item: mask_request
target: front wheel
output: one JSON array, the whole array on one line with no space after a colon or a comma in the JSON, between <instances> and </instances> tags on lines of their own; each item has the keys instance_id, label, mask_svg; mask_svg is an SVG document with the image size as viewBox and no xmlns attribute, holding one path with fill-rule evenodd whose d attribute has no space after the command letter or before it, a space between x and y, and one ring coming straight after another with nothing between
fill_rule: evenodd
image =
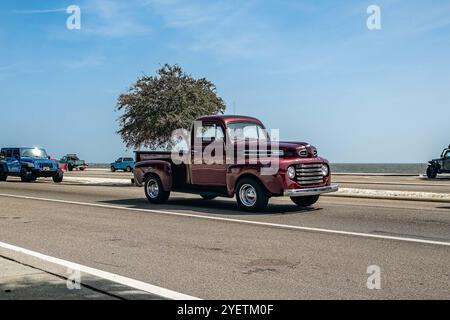
<instances>
[{"instance_id":1,"label":"front wheel","mask_svg":"<svg viewBox=\"0 0 450 320\"><path fill-rule=\"evenodd\" d=\"M31 171L26 167L22 167L21 171L20 172L20 177L22 182L32 182L36 180L36 178Z\"/></svg>"},{"instance_id":2,"label":"front wheel","mask_svg":"<svg viewBox=\"0 0 450 320\"><path fill-rule=\"evenodd\" d=\"M68 171L73 171L74 167L70 164L68 164Z\"/></svg>"},{"instance_id":3,"label":"front wheel","mask_svg":"<svg viewBox=\"0 0 450 320\"><path fill-rule=\"evenodd\" d=\"M429 166L427 169L426 173L428 178L432 179L436 178L437 174L437 170L433 166Z\"/></svg>"},{"instance_id":4,"label":"front wheel","mask_svg":"<svg viewBox=\"0 0 450 320\"><path fill-rule=\"evenodd\" d=\"M63 175L62 171L59 171L58 173L53 176L53 182L56 183L61 183L63 180Z\"/></svg>"},{"instance_id":5,"label":"front wheel","mask_svg":"<svg viewBox=\"0 0 450 320\"><path fill-rule=\"evenodd\" d=\"M151 174L146 180L144 188L145 190L145 194L147 198L150 203L159 204L163 203L167 201L170 195L170 191L165 191L163 187L162 183L159 177L155 174Z\"/></svg>"},{"instance_id":6,"label":"front wheel","mask_svg":"<svg viewBox=\"0 0 450 320\"><path fill-rule=\"evenodd\" d=\"M236 193L236 199L239 207L245 211L254 212L259 212L264 210L267 206L269 197L266 191L256 179L248 178L244 178L237 184Z\"/></svg>"},{"instance_id":7,"label":"front wheel","mask_svg":"<svg viewBox=\"0 0 450 320\"><path fill-rule=\"evenodd\" d=\"M296 197L291 197L291 199L297 206L302 207L307 207L311 206L317 202L319 198L319 195L313 195L315 196Z\"/></svg>"},{"instance_id":8,"label":"front wheel","mask_svg":"<svg viewBox=\"0 0 450 320\"><path fill-rule=\"evenodd\" d=\"M115 172L116 171L115 167L111 166L111 169L110 167L111 172Z\"/></svg>"}]
</instances>

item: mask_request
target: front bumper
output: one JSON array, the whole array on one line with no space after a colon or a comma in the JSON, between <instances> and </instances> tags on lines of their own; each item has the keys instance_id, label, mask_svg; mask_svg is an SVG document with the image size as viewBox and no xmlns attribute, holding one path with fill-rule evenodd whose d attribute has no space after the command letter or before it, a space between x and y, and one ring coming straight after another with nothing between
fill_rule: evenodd
<instances>
[{"instance_id":1,"label":"front bumper","mask_svg":"<svg viewBox=\"0 0 450 320\"><path fill-rule=\"evenodd\" d=\"M284 196L295 197L311 196L315 195L319 195L325 193L335 192L338 191L338 185L336 184L331 184L333 185L322 187L311 188L297 189L289 189L285 190L283 194Z\"/></svg>"},{"instance_id":2,"label":"front bumper","mask_svg":"<svg viewBox=\"0 0 450 320\"><path fill-rule=\"evenodd\" d=\"M37 177L52 177L58 174L59 174L59 170L47 170L33 169L32 172L33 175Z\"/></svg>"}]
</instances>

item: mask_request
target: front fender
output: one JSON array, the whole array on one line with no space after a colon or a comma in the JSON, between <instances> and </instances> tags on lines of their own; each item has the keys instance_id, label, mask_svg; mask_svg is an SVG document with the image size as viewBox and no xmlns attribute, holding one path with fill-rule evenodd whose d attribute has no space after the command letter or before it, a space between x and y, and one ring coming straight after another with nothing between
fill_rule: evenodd
<instances>
[{"instance_id":1,"label":"front fender","mask_svg":"<svg viewBox=\"0 0 450 320\"><path fill-rule=\"evenodd\" d=\"M135 184L138 186L143 186L148 175L153 173L157 175L161 180L163 187L164 191L170 191L172 187L172 169L171 165L168 161L160 160L147 160L140 162L136 163L133 173L134 174Z\"/></svg>"},{"instance_id":2,"label":"front fender","mask_svg":"<svg viewBox=\"0 0 450 320\"><path fill-rule=\"evenodd\" d=\"M34 169L35 167L34 163L30 162L22 162L21 165L22 167L25 166L30 169Z\"/></svg>"},{"instance_id":3,"label":"front fender","mask_svg":"<svg viewBox=\"0 0 450 320\"><path fill-rule=\"evenodd\" d=\"M232 196L235 192L236 185L240 178L244 176L250 176L255 178L259 180L268 192L272 194L278 194L282 193L283 189L283 183L280 174L266 175L261 174L261 170L264 165L260 164L256 164L250 165L246 165L237 165L231 166L228 170L226 178L227 184L227 190L229 195Z\"/></svg>"}]
</instances>

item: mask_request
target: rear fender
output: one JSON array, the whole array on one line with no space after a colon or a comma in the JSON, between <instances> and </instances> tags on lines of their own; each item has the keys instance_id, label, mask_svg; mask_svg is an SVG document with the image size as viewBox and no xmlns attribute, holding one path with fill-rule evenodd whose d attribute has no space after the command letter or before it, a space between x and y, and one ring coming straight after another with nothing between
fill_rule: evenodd
<instances>
[{"instance_id":1,"label":"rear fender","mask_svg":"<svg viewBox=\"0 0 450 320\"><path fill-rule=\"evenodd\" d=\"M136 163L134 171L135 184L139 186L143 185L150 174L156 174L161 180L163 187L164 191L170 191L172 187L172 170L171 165L168 161L158 160L147 160L140 162Z\"/></svg>"}]
</instances>

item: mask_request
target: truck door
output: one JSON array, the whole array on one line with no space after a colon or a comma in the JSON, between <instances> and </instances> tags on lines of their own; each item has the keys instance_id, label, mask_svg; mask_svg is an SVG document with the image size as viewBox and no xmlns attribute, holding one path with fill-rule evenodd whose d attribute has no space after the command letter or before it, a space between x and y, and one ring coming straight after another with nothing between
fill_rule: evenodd
<instances>
[{"instance_id":1,"label":"truck door","mask_svg":"<svg viewBox=\"0 0 450 320\"><path fill-rule=\"evenodd\" d=\"M203 123L199 126L193 128L194 132L193 133L191 151L192 160L191 165L191 173L192 183L197 185L226 186L226 171L224 143L224 131L221 125L214 123Z\"/></svg>"},{"instance_id":2,"label":"truck door","mask_svg":"<svg viewBox=\"0 0 450 320\"><path fill-rule=\"evenodd\" d=\"M8 149L6 153L6 157L8 169L9 172L14 173L19 173L21 168L20 163L20 150L18 149Z\"/></svg>"},{"instance_id":3,"label":"truck door","mask_svg":"<svg viewBox=\"0 0 450 320\"><path fill-rule=\"evenodd\" d=\"M450 150L448 150L444 153L443 160L443 169L446 171L450 172Z\"/></svg>"}]
</instances>

